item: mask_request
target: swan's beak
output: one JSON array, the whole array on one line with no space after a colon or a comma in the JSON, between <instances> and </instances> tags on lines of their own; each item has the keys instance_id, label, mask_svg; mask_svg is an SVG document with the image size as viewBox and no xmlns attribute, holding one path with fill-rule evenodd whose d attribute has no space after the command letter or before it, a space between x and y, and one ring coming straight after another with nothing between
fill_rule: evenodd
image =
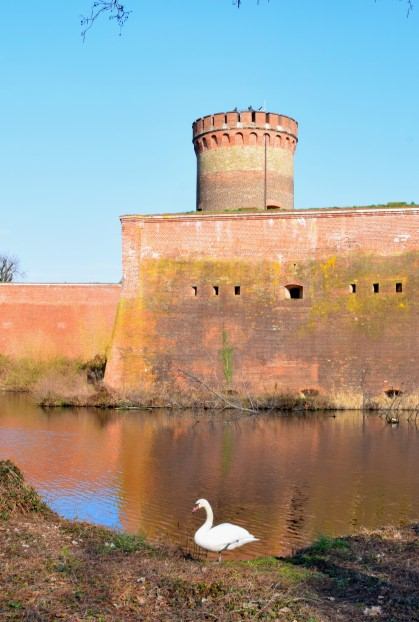
<instances>
[{"instance_id":1,"label":"swan's beak","mask_svg":"<svg viewBox=\"0 0 419 622\"><path fill-rule=\"evenodd\" d=\"M195 505L192 510L192 512L195 512L200 509L198 505Z\"/></svg>"}]
</instances>

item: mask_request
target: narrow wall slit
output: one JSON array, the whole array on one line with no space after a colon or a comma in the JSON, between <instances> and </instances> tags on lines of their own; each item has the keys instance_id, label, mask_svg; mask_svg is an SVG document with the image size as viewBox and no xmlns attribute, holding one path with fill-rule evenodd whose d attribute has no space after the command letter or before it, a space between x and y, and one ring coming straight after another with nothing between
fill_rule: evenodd
<instances>
[{"instance_id":1,"label":"narrow wall slit","mask_svg":"<svg viewBox=\"0 0 419 622\"><path fill-rule=\"evenodd\" d=\"M241 294L241 290L240 286L235 286L234 289L234 293L236 296L240 296Z\"/></svg>"},{"instance_id":2,"label":"narrow wall slit","mask_svg":"<svg viewBox=\"0 0 419 622\"><path fill-rule=\"evenodd\" d=\"M197 296L198 290L197 286L192 286L192 294L193 296Z\"/></svg>"},{"instance_id":3,"label":"narrow wall slit","mask_svg":"<svg viewBox=\"0 0 419 622\"><path fill-rule=\"evenodd\" d=\"M357 289L357 287L355 283L353 283L350 285L350 289L351 293L356 293Z\"/></svg>"},{"instance_id":4,"label":"narrow wall slit","mask_svg":"<svg viewBox=\"0 0 419 622\"><path fill-rule=\"evenodd\" d=\"M402 293L403 291L403 287L402 282L397 282L396 285L395 289L396 293Z\"/></svg>"},{"instance_id":5,"label":"narrow wall slit","mask_svg":"<svg viewBox=\"0 0 419 622\"><path fill-rule=\"evenodd\" d=\"M373 293L379 293L379 283L373 283Z\"/></svg>"},{"instance_id":6,"label":"narrow wall slit","mask_svg":"<svg viewBox=\"0 0 419 622\"><path fill-rule=\"evenodd\" d=\"M219 286L213 286L213 294L216 296L220 295L219 294Z\"/></svg>"}]
</instances>

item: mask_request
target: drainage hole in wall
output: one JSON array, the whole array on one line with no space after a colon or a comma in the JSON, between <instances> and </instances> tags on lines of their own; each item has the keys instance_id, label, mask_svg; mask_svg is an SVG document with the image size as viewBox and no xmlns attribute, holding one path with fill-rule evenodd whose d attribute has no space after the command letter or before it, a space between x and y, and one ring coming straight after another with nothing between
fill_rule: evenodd
<instances>
[{"instance_id":1,"label":"drainage hole in wall","mask_svg":"<svg viewBox=\"0 0 419 622\"><path fill-rule=\"evenodd\" d=\"M303 297L303 287L298 285L288 285L287 284L286 289L288 293L288 297L292 299L302 299Z\"/></svg>"},{"instance_id":2,"label":"drainage hole in wall","mask_svg":"<svg viewBox=\"0 0 419 622\"><path fill-rule=\"evenodd\" d=\"M399 389L396 389L392 388L392 389L387 390L384 392L387 397L391 398L398 397L402 395L403 395L403 391Z\"/></svg>"}]
</instances>

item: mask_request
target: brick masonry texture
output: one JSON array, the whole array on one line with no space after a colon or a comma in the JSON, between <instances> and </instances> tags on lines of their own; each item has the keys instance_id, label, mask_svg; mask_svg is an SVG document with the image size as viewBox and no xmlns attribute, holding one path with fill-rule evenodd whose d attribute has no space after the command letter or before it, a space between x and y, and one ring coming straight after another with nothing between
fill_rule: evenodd
<instances>
[{"instance_id":1,"label":"brick masonry texture","mask_svg":"<svg viewBox=\"0 0 419 622\"><path fill-rule=\"evenodd\" d=\"M419 380L418 292L419 288L418 207L407 208L311 210L283 213L217 214L152 217L122 216L124 278L111 352L106 372L106 382L118 389L154 388L166 382L174 382L183 387L186 381L179 370L188 371L203 379L240 391L247 390L257 393L315 388L326 392L357 389L364 382L372 392L403 386L405 390L417 388ZM290 299L290 289L302 287L302 299ZM379 292L374 294L373 283L379 283Z\"/></svg>"},{"instance_id":2,"label":"brick masonry texture","mask_svg":"<svg viewBox=\"0 0 419 622\"><path fill-rule=\"evenodd\" d=\"M197 160L197 209L204 212L236 210L242 209L263 211L266 207L287 210L294 209L294 182L293 159L297 141L298 125L293 119L272 113L244 111L221 113L198 119L193 125L193 139Z\"/></svg>"},{"instance_id":3,"label":"brick masonry texture","mask_svg":"<svg viewBox=\"0 0 419 622\"><path fill-rule=\"evenodd\" d=\"M193 141L198 164L197 215L122 216L123 284L119 285L0 284L0 354L41 359L61 356L88 359L97 354L108 354L105 383L118 390L148 390L159 393L167 385L188 389L188 381L181 372L189 372L215 386L247 395L315 389L328 393L351 391L378 393L394 387L410 393L419 387L419 223L419 206L294 211L293 159L299 130L296 121L283 115L250 110L219 113L198 119L193 123Z\"/></svg>"},{"instance_id":4,"label":"brick masonry texture","mask_svg":"<svg viewBox=\"0 0 419 622\"><path fill-rule=\"evenodd\" d=\"M40 360L61 357L87 360L98 354L105 354L110 343L121 286L114 284L109 285L19 284L0 284L0 354L18 358L31 358Z\"/></svg>"}]
</instances>

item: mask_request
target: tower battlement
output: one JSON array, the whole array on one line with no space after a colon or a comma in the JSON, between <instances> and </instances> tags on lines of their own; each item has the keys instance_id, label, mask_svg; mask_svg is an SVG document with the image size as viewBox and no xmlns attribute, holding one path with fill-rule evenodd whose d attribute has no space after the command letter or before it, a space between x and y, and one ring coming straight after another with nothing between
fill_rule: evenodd
<instances>
[{"instance_id":1,"label":"tower battlement","mask_svg":"<svg viewBox=\"0 0 419 622\"><path fill-rule=\"evenodd\" d=\"M293 209L294 201L293 157L298 139L298 123L290 117L270 112L248 110L244 111L233 111L204 116L193 123L193 140L197 161L197 211L229 211L241 209L256 211L263 211L268 209L283 210Z\"/></svg>"},{"instance_id":2,"label":"tower battlement","mask_svg":"<svg viewBox=\"0 0 419 622\"><path fill-rule=\"evenodd\" d=\"M208 132L224 130L233 131L241 129L254 129L285 134L294 139L293 144L296 144L298 133L298 123L293 118L276 113L246 110L247 111L236 111L217 113L199 118L193 123L193 139L195 140Z\"/></svg>"}]
</instances>

